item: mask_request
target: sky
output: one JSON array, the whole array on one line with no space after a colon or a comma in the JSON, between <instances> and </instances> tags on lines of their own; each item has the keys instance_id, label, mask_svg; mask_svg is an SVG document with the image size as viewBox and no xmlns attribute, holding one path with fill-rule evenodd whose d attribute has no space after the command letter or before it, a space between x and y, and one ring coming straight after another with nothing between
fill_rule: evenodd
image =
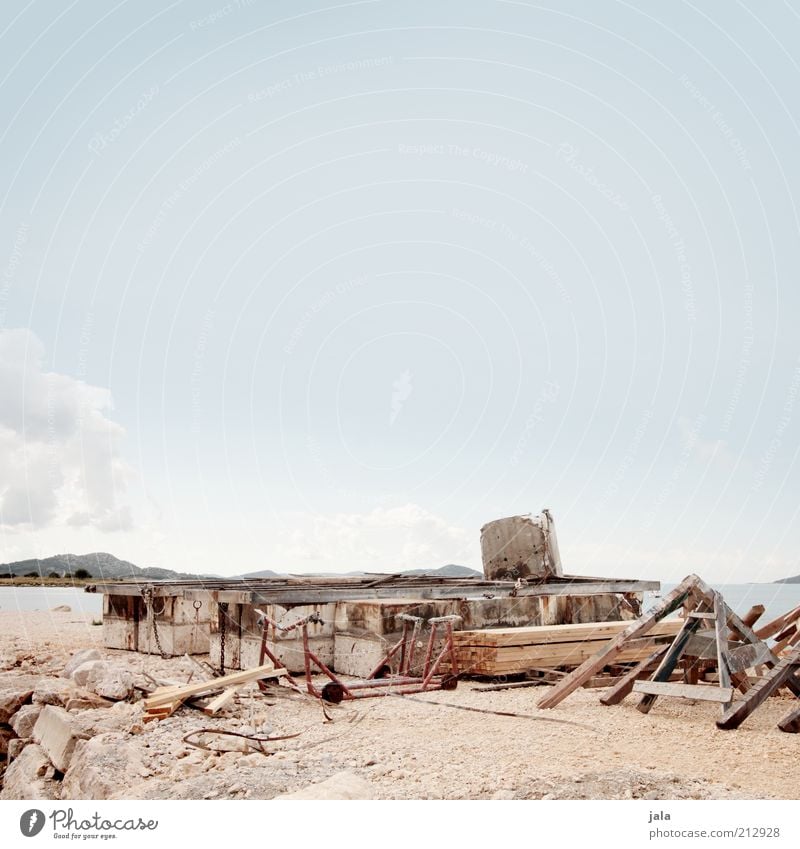
<instances>
[{"instance_id":1,"label":"sky","mask_svg":"<svg viewBox=\"0 0 800 849\"><path fill-rule=\"evenodd\" d=\"M585 1L331 2L232 0L43 3L6 0L0 20L0 515L0 561L105 550L139 565L229 575L262 569L299 572L434 568L451 562L480 568L480 526L495 518L550 509L556 521L564 569L573 574L677 580L692 571L716 582L765 581L799 573L800 286L798 103L800 14L791 4Z\"/></svg>"}]
</instances>

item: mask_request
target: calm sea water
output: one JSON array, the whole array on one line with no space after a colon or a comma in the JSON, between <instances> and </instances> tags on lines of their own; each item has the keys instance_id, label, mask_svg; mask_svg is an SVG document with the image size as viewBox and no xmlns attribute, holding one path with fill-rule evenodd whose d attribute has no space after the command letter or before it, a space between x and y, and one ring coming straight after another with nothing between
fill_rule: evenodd
<instances>
[{"instance_id":1,"label":"calm sea water","mask_svg":"<svg viewBox=\"0 0 800 849\"><path fill-rule=\"evenodd\" d=\"M101 615L103 594L87 593L82 588L64 587L0 587L0 610L43 611L48 611L55 607L62 605L69 605L73 611Z\"/></svg>"}]
</instances>

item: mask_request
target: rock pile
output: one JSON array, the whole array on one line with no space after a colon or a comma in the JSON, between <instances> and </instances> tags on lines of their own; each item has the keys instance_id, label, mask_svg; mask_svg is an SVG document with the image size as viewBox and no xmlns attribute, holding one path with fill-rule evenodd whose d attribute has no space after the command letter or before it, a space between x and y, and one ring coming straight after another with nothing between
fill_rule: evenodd
<instances>
[{"instance_id":1,"label":"rock pile","mask_svg":"<svg viewBox=\"0 0 800 849\"><path fill-rule=\"evenodd\" d=\"M94 735L100 732L121 731L130 724L132 706L126 700L134 694L133 677L130 671L103 660L96 648L75 652L59 677L38 677L27 675L4 679L0 685L0 760L5 760L0 799L39 800L80 797L76 795L63 796L65 789L72 791L86 783L93 792L99 789L98 769L90 769L87 760L96 761L98 753ZM73 759L83 764L79 771L87 776L77 780L71 773ZM119 746L106 742L106 746L124 764ZM103 784L105 794L82 798L108 798L114 788ZM104 771L113 780L113 772Z\"/></svg>"}]
</instances>

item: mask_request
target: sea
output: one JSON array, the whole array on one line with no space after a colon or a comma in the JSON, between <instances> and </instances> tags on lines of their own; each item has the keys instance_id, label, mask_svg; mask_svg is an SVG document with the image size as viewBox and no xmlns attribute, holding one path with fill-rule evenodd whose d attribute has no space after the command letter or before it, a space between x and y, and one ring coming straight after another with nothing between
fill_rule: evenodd
<instances>
[{"instance_id":1,"label":"sea","mask_svg":"<svg viewBox=\"0 0 800 849\"><path fill-rule=\"evenodd\" d=\"M63 605L69 606L72 611L102 616L102 594L85 592L82 587L57 587L53 586L39 587L11 587L0 587L0 611L49 611L56 607Z\"/></svg>"}]
</instances>

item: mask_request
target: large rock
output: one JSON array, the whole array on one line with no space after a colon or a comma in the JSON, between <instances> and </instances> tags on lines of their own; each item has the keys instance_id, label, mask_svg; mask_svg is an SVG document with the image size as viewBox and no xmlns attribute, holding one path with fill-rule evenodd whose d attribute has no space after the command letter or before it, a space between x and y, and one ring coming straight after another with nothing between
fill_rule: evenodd
<instances>
[{"instance_id":1,"label":"large rock","mask_svg":"<svg viewBox=\"0 0 800 849\"><path fill-rule=\"evenodd\" d=\"M118 701L126 699L132 694L134 686L133 675L126 669L118 667L111 667L106 665L96 667L90 672L86 687L103 698Z\"/></svg>"},{"instance_id":2,"label":"large rock","mask_svg":"<svg viewBox=\"0 0 800 849\"><path fill-rule=\"evenodd\" d=\"M118 734L108 733L77 743L70 766L64 777L61 795L63 799L86 799L97 800L123 798L130 795L131 789L136 787L138 779L151 775L136 750L129 744L121 741Z\"/></svg>"},{"instance_id":3,"label":"large rock","mask_svg":"<svg viewBox=\"0 0 800 849\"><path fill-rule=\"evenodd\" d=\"M0 756L8 756L9 742L16 738L16 735L10 727L4 725L0 725Z\"/></svg>"},{"instance_id":4,"label":"large rock","mask_svg":"<svg viewBox=\"0 0 800 849\"><path fill-rule=\"evenodd\" d=\"M33 689L14 687L7 687L0 690L0 723L8 723L13 715L18 711L21 706L30 700L33 694Z\"/></svg>"},{"instance_id":5,"label":"large rock","mask_svg":"<svg viewBox=\"0 0 800 849\"><path fill-rule=\"evenodd\" d=\"M8 767L3 777L3 788L0 794L0 800L51 800L59 798L60 788L59 782L46 778L50 765L47 756L41 747L35 744L31 744L26 746Z\"/></svg>"},{"instance_id":6,"label":"large rock","mask_svg":"<svg viewBox=\"0 0 800 849\"><path fill-rule=\"evenodd\" d=\"M80 687L85 688L89 686L90 682L95 675L101 676L108 671L109 666L105 661L94 659L85 662L81 664L71 672L70 676L74 683Z\"/></svg>"},{"instance_id":7,"label":"large rock","mask_svg":"<svg viewBox=\"0 0 800 849\"><path fill-rule=\"evenodd\" d=\"M34 741L40 745L56 769L63 773L68 769L77 742L85 736L79 729L74 720L72 715L62 708L50 705L45 705L34 727L33 734Z\"/></svg>"},{"instance_id":8,"label":"large rock","mask_svg":"<svg viewBox=\"0 0 800 849\"><path fill-rule=\"evenodd\" d=\"M25 738L29 738L33 736L33 729L38 718L42 710L42 705L38 704L31 704L29 705L23 705L14 715L9 723L18 737Z\"/></svg>"},{"instance_id":9,"label":"large rock","mask_svg":"<svg viewBox=\"0 0 800 849\"><path fill-rule=\"evenodd\" d=\"M72 682L57 678L42 678L36 685L34 689L32 698L34 703L45 705L53 705L64 706L69 699L76 697L78 688Z\"/></svg>"},{"instance_id":10,"label":"large rock","mask_svg":"<svg viewBox=\"0 0 800 849\"><path fill-rule=\"evenodd\" d=\"M94 661L103 659L100 653L97 649L82 649L73 654L71 658L65 666L63 673L64 677L70 677L75 670L83 664L89 661Z\"/></svg>"},{"instance_id":11,"label":"large rock","mask_svg":"<svg viewBox=\"0 0 800 849\"><path fill-rule=\"evenodd\" d=\"M280 795L274 798L278 800L363 800L376 798L375 791L372 785L365 779L353 773L344 771L336 774L321 783L315 784L294 792Z\"/></svg>"}]
</instances>

